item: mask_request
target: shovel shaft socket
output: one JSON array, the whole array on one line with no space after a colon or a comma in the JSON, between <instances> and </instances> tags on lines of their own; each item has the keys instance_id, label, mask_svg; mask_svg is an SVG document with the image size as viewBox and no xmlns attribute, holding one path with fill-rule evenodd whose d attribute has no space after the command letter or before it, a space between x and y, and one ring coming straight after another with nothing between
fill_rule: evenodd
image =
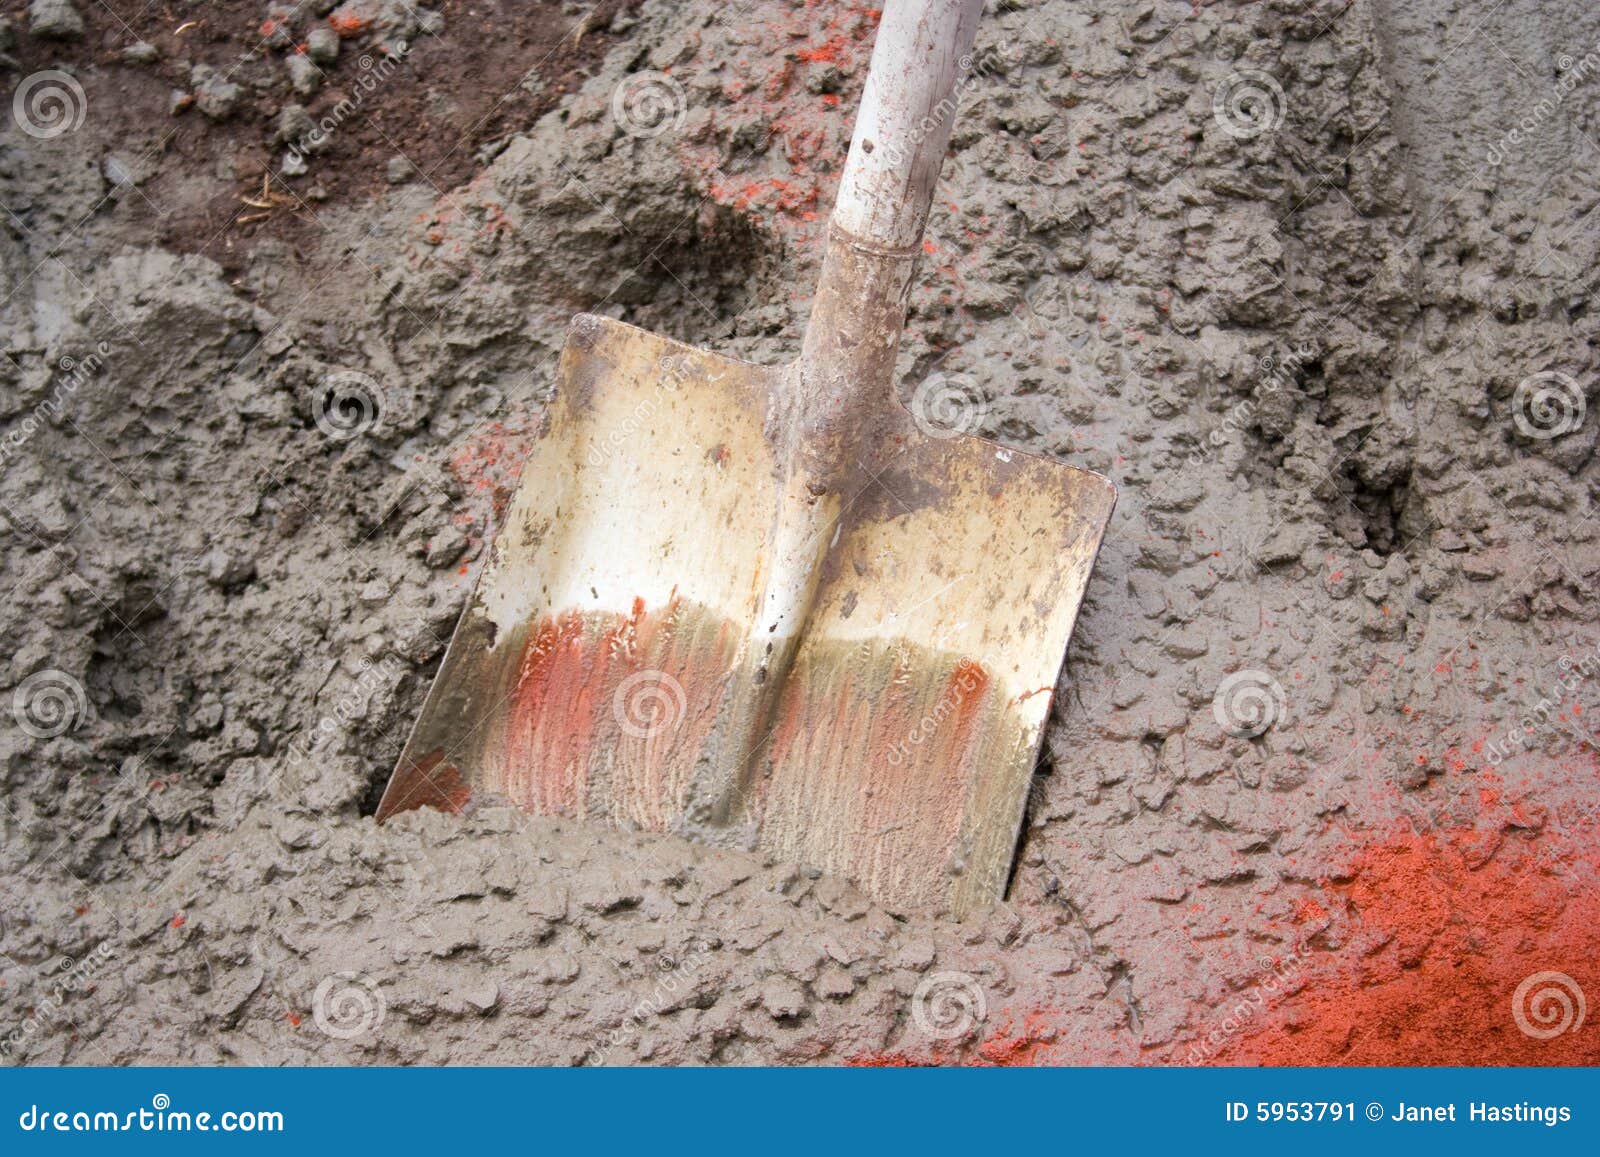
<instances>
[{"instance_id":1,"label":"shovel shaft socket","mask_svg":"<svg viewBox=\"0 0 1600 1157\"><path fill-rule=\"evenodd\" d=\"M859 439L868 416L882 411L882 397L892 391L893 368L905 317L910 282L956 112L958 83L973 70L971 52L983 0L889 0L882 16L847 161L830 224L828 245L794 383L798 442L793 451L821 485L829 485L842 458L838 449L841 438Z\"/></svg>"}]
</instances>

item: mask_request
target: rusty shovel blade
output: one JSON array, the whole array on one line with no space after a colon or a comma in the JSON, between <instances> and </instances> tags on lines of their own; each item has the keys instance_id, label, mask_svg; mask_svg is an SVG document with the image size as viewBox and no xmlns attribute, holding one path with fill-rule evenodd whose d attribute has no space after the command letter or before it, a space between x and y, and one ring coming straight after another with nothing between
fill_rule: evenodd
<instances>
[{"instance_id":1,"label":"rusty shovel blade","mask_svg":"<svg viewBox=\"0 0 1600 1157\"><path fill-rule=\"evenodd\" d=\"M461 812L489 802L627 828L678 832L713 844L755 847L847 877L891 908L932 907L962 914L1002 896L1053 689L1114 496L1103 477L974 438L924 433L886 390L873 415L858 415L859 440L840 446L842 483L820 492L794 466L785 420L786 368L745 364L600 317L576 318L558 370L557 391L504 523L378 810L379 820L420 805Z\"/></svg>"}]
</instances>

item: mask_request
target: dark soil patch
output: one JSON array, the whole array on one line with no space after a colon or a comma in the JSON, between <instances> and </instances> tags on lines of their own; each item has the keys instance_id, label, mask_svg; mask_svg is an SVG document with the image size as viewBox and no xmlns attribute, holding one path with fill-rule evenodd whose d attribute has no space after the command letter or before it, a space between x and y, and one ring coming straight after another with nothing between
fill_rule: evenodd
<instances>
[{"instance_id":1,"label":"dark soil patch","mask_svg":"<svg viewBox=\"0 0 1600 1157\"><path fill-rule=\"evenodd\" d=\"M96 213L121 203L127 224L168 249L203 254L236 269L248 244L270 236L294 245L320 231L313 217L322 207L357 203L388 183L390 160L402 156L415 167L412 179L443 193L465 181L498 143L530 125L588 76L615 39L611 22L636 0L605 0L578 16L557 0L443 0L433 6L443 25L411 31L403 56L388 59L401 37L381 22L378 3L284 5L258 0L216 0L203 6L160 0L140 9L138 2L78 3L87 33L76 42L46 41L30 35L24 0L0 1L16 32L11 85L39 69L64 68L81 82L88 102L83 126L117 168L133 174L139 189L109 194ZM302 104L312 121L330 128L303 176L286 178L281 167L286 148L278 133L282 108ZM298 94L291 85L286 59L307 52L307 37L319 24L341 33L338 59L317 65L323 75L313 95ZM240 90L232 114L214 121L192 103L173 111L195 88L192 68L207 65ZM143 40L160 54L147 64L128 59L125 51Z\"/></svg>"}]
</instances>

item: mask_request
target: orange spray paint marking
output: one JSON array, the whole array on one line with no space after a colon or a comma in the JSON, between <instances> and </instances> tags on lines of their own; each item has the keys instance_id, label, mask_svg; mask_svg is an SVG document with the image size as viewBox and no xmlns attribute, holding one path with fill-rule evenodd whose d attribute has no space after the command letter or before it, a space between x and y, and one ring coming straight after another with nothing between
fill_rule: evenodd
<instances>
[{"instance_id":1,"label":"orange spray paint marking","mask_svg":"<svg viewBox=\"0 0 1600 1157\"><path fill-rule=\"evenodd\" d=\"M1534 837L1500 824L1486 828L1460 827L1418 835L1406 829L1382 836L1356 850L1345 870L1350 882L1324 886L1330 912L1345 930L1340 950L1311 952L1303 991L1283 1002L1263 1032L1228 1043L1214 1059L1221 1064L1600 1064L1600 1037L1591 1026L1540 1040L1520 1029L1511 1001L1522 981L1540 972L1564 972L1589 994L1600 989L1600 847L1595 824L1589 820L1562 831L1547 827Z\"/></svg>"},{"instance_id":2,"label":"orange spray paint marking","mask_svg":"<svg viewBox=\"0 0 1600 1157\"><path fill-rule=\"evenodd\" d=\"M346 4L341 6L328 16L328 24L343 38L353 37L367 30L373 24L372 16L357 4Z\"/></svg>"}]
</instances>

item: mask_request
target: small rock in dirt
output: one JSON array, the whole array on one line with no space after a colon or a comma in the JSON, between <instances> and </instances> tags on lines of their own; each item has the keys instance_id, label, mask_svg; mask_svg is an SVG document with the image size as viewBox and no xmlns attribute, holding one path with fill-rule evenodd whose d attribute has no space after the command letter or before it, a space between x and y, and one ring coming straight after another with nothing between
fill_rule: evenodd
<instances>
[{"instance_id":1,"label":"small rock in dirt","mask_svg":"<svg viewBox=\"0 0 1600 1157\"><path fill-rule=\"evenodd\" d=\"M392 184L399 184L410 180L416 171L414 164L407 158L403 156L395 156L389 160L386 169L386 180Z\"/></svg>"},{"instance_id":2,"label":"small rock in dirt","mask_svg":"<svg viewBox=\"0 0 1600 1157\"><path fill-rule=\"evenodd\" d=\"M1280 527L1256 552L1258 562L1267 566L1281 565L1297 560L1315 540L1315 532L1306 524Z\"/></svg>"},{"instance_id":3,"label":"small rock in dirt","mask_svg":"<svg viewBox=\"0 0 1600 1157\"><path fill-rule=\"evenodd\" d=\"M933 963L936 957L936 949L930 940L915 940L903 947L897 955L894 962L897 966L919 972L924 971Z\"/></svg>"},{"instance_id":4,"label":"small rock in dirt","mask_svg":"<svg viewBox=\"0 0 1600 1157\"><path fill-rule=\"evenodd\" d=\"M870 904L860 892L841 880L829 876L820 882L816 890L816 897L825 909L846 920L853 920L865 915L870 908Z\"/></svg>"},{"instance_id":5,"label":"small rock in dirt","mask_svg":"<svg viewBox=\"0 0 1600 1157\"><path fill-rule=\"evenodd\" d=\"M208 1014L231 1026L237 1014L260 988L265 979L265 972L258 967L228 968L221 972L219 980L206 1001Z\"/></svg>"},{"instance_id":6,"label":"small rock in dirt","mask_svg":"<svg viewBox=\"0 0 1600 1157\"><path fill-rule=\"evenodd\" d=\"M803 989L794 981L781 977L774 977L765 982L760 991L760 1004L775 1020L794 1019L806 1010L806 998Z\"/></svg>"},{"instance_id":7,"label":"small rock in dirt","mask_svg":"<svg viewBox=\"0 0 1600 1157\"><path fill-rule=\"evenodd\" d=\"M1038 949L1034 967L1040 975L1056 977L1075 974L1080 969L1080 962L1075 953L1066 948L1046 948ZM1177 893L1180 899L1185 891L1180 884L1175 890L1171 882L1164 886L1167 895ZM1162 891L1163 887L1158 885L1156 891Z\"/></svg>"},{"instance_id":8,"label":"small rock in dirt","mask_svg":"<svg viewBox=\"0 0 1600 1157\"><path fill-rule=\"evenodd\" d=\"M307 55L318 64L332 63L338 57L340 44L339 36L332 28L325 26L318 26L311 31L307 39Z\"/></svg>"},{"instance_id":9,"label":"small rock in dirt","mask_svg":"<svg viewBox=\"0 0 1600 1157\"><path fill-rule=\"evenodd\" d=\"M568 954L561 954L546 960L537 973L541 983L563 986L572 983L581 975L581 964Z\"/></svg>"},{"instance_id":10,"label":"small rock in dirt","mask_svg":"<svg viewBox=\"0 0 1600 1157\"><path fill-rule=\"evenodd\" d=\"M260 30L268 46L280 51L289 47L294 41L293 29L289 17L293 11L281 5L274 5L269 8L268 19L260 25Z\"/></svg>"},{"instance_id":11,"label":"small rock in dirt","mask_svg":"<svg viewBox=\"0 0 1600 1157\"><path fill-rule=\"evenodd\" d=\"M314 93L321 84L323 77L322 71L308 55L291 55L285 60L291 86L297 93L308 96Z\"/></svg>"},{"instance_id":12,"label":"small rock in dirt","mask_svg":"<svg viewBox=\"0 0 1600 1157\"><path fill-rule=\"evenodd\" d=\"M499 1005L500 993L497 983L490 978L478 984L471 986L462 993L462 1000L467 1007L482 1015L487 1015Z\"/></svg>"},{"instance_id":13,"label":"small rock in dirt","mask_svg":"<svg viewBox=\"0 0 1600 1157\"><path fill-rule=\"evenodd\" d=\"M254 560L248 556L217 549L206 555L206 572L208 581L213 585L223 589L229 589L243 585L255 576L256 568Z\"/></svg>"},{"instance_id":14,"label":"small rock in dirt","mask_svg":"<svg viewBox=\"0 0 1600 1157\"><path fill-rule=\"evenodd\" d=\"M75 40L83 36L85 28L84 21L70 0L32 0L29 7L29 27L33 35L42 39L65 40Z\"/></svg>"},{"instance_id":15,"label":"small rock in dirt","mask_svg":"<svg viewBox=\"0 0 1600 1157\"><path fill-rule=\"evenodd\" d=\"M296 103L288 103L281 108L276 119L275 143L295 146L298 151L314 151L312 138L315 134L316 123L303 105Z\"/></svg>"},{"instance_id":16,"label":"small rock in dirt","mask_svg":"<svg viewBox=\"0 0 1600 1157\"><path fill-rule=\"evenodd\" d=\"M126 63L146 65L154 63L159 59L160 55L159 49L152 43L145 41L139 41L123 49L122 58Z\"/></svg>"},{"instance_id":17,"label":"small rock in dirt","mask_svg":"<svg viewBox=\"0 0 1600 1157\"><path fill-rule=\"evenodd\" d=\"M468 538L456 527L448 527L434 538L427 551L425 561L430 568L440 569L451 566L468 545Z\"/></svg>"},{"instance_id":18,"label":"small rock in dirt","mask_svg":"<svg viewBox=\"0 0 1600 1157\"><path fill-rule=\"evenodd\" d=\"M169 110L171 115L176 116L184 112L193 104L195 99L192 93L182 90L172 90L169 99Z\"/></svg>"},{"instance_id":19,"label":"small rock in dirt","mask_svg":"<svg viewBox=\"0 0 1600 1157\"><path fill-rule=\"evenodd\" d=\"M1354 565L1341 560L1335 559L1329 562L1329 569L1324 579L1324 586L1330 597L1336 600L1342 600L1351 596L1356 589L1356 577Z\"/></svg>"},{"instance_id":20,"label":"small rock in dirt","mask_svg":"<svg viewBox=\"0 0 1600 1157\"><path fill-rule=\"evenodd\" d=\"M205 698L188 716L185 722L185 732L191 736L198 736L213 733L221 727L226 709L220 699L213 695Z\"/></svg>"},{"instance_id":21,"label":"small rock in dirt","mask_svg":"<svg viewBox=\"0 0 1600 1157\"><path fill-rule=\"evenodd\" d=\"M638 907L643 902L643 893L636 880L610 869L597 867L586 871L573 881L573 897L582 909L601 915L607 915L624 910Z\"/></svg>"},{"instance_id":22,"label":"small rock in dirt","mask_svg":"<svg viewBox=\"0 0 1600 1157\"><path fill-rule=\"evenodd\" d=\"M1427 762L1419 762L1414 758L1402 760L1396 771L1395 778L1398 787L1404 791L1415 791L1427 785L1429 779Z\"/></svg>"},{"instance_id":23,"label":"small rock in dirt","mask_svg":"<svg viewBox=\"0 0 1600 1157\"><path fill-rule=\"evenodd\" d=\"M291 850L302 850L319 846L326 842L326 834L315 824L308 820L298 817L291 817L278 825L278 838L285 847Z\"/></svg>"},{"instance_id":24,"label":"small rock in dirt","mask_svg":"<svg viewBox=\"0 0 1600 1157\"><path fill-rule=\"evenodd\" d=\"M838 1000L853 994L855 983L849 972L836 965L830 965L824 969L815 983L816 992L824 998Z\"/></svg>"},{"instance_id":25,"label":"small rock in dirt","mask_svg":"<svg viewBox=\"0 0 1600 1157\"><path fill-rule=\"evenodd\" d=\"M303 176L309 170L303 155L297 151L290 151L284 155L281 165L281 171L284 176L292 178Z\"/></svg>"},{"instance_id":26,"label":"small rock in dirt","mask_svg":"<svg viewBox=\"0 0 1600 1157\"><path fill-rule=\"evenodd\" d=\"M102 161L102 171L107 182L116 188L123 189L135 186L138 182L129 161L115 154L110 154Z\"/></svg>"},{"instance_id":27,"label":"small rock in dirt","mask_svg":"<svg viewBox=\"0 0 1600 1157\"><path fill-rule=\"evenodd\" d=\"M233 115L243 91L239 85L228 80L225 75L206 65L197 65L191 71L191 82L195 87L194 102L203 114L213 121L222 121Z\"/></svg>"}]
</instances>

